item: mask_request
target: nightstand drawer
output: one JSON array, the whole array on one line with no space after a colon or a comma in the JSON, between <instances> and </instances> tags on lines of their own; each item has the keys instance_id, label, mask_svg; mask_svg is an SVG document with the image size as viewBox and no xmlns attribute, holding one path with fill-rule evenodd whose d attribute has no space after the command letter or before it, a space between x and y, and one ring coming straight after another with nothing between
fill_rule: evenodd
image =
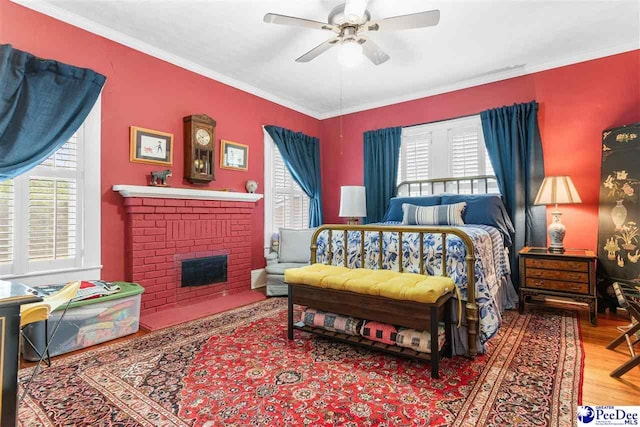
<instances>
[{"instance_id":1,"label":"nightstand drawer","mask_svg":"<svg viewBox=\"0 0 640 427\"><path fill-rule=\"evenodd\" d=\"M588 262L582 261L559 260L555 260L535 258L526 258L525 263L526 267L539 268L543 269L558 270L576 271L587 272L589 268Z\"/></svg>"},{"instance_id":2,"label":"nightstand drawer","mask_svg":"<svg viewBox=\"0 0 640 427\"><path fill-rule=\"evenodd\" d=\"M589 277L587 273L567 271L538 269L531 268L526 269L526 277L531 278L553 279L556 280L589 283Z\"/></svg>"},{"instance_id":3,"label":"nightstand drawer","mask_svg":"<svg viewBox=\"0 0 640 427\"><path fill-rule=\"evenodd\" d=\"M577 283L543 279L527 278L526 281L526 287L531 288L551 290L562 291L586 294L589 294L589 283Z\"/></svg>"}]
</instances>

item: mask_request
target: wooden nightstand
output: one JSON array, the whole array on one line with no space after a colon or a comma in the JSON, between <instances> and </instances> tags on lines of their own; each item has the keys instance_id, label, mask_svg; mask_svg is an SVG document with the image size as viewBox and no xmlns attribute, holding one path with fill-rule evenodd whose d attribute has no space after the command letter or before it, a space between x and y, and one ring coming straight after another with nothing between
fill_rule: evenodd
<instances>
[{"instance_id":1,"label":"wooden nightstand","mask_svg":"<svg viewBox=\"0 0 640 427\"><path fill-rule=\"evenodd\" d=\"M597 302L595 284L595 263L596 255L590 250L571 249L561 254L548 252L546 248L525 247L520 252L520 258L519 262L521 283L520 290L520 313L524 312L525 304L535 297L559 297L564 299L587 304L589 308L589 318L593 326L597 325Z\"/></svg>"}]
</instances>

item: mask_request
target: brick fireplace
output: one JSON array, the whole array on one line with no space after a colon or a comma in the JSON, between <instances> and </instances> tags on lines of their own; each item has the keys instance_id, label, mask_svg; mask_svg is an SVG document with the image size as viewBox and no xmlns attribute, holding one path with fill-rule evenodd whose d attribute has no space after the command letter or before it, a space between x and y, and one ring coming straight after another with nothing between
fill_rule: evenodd
<instances>
[{"instance_id":1,"label":"brick fireplace","mask_svg":"<svg viewBox=\"0 0 640 427\"><path fill-rule=\"evenodd\" d=\"M126 213L126 280L138 283L146 289L142 297L141 313L146 314L172 307L247 291L251 289L251 241L252 225L251 216L256 203L263 195L202 190L118 185L112 188L123 196ZM214 256L227 255L227 281L192 287L181 287L181 264L183 260Z\"/></svg>"}]
</instances>

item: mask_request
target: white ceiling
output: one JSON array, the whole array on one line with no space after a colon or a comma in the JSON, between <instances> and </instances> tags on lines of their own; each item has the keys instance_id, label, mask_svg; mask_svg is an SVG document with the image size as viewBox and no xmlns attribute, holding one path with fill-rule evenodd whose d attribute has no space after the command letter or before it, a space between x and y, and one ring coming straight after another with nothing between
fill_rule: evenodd
<instances>
[{"instance_id":1,"label":"white ceiling","mask_svg":"<svg viewBox=\"0 0 640 427\"><path fill-rule=\"evenodd\" d=\"M11 0L183 67L318 118L324 118L417 98L640 48L640 2L636 0L603 1L515 0L492 1L480 0L437 1L415 0L368 0L372 20L438 8L441 12L440 23L435 27L397 32L372 34L371 38L391 56L391 60L377 67L365 59L356 68L344 69L337 64L337 49L331 49L309 63L295 63L294 59L332 36L332 32L262 23L264 14L270 12L326 22L328 13L341 0L58 0Z\"/></svg>"}]
</instances>

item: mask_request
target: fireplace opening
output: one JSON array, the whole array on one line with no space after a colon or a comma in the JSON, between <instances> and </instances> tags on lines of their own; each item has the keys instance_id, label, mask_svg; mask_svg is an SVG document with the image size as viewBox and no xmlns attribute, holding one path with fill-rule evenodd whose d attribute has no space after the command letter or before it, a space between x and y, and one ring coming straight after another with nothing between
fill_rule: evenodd
<instances>
[{"instance_id":1,"label":"fireplace opening","mask_svg":"<svg viewBox=\"0 0 640 427\"><path fill-rule=\"evenodd\" d=\"M199 286L223 282L227 282L227 255L220 255L216 256L206 257L187 260L182 261L182 274L181 287L194 286Z\"/></svg>"}]
</instances>

